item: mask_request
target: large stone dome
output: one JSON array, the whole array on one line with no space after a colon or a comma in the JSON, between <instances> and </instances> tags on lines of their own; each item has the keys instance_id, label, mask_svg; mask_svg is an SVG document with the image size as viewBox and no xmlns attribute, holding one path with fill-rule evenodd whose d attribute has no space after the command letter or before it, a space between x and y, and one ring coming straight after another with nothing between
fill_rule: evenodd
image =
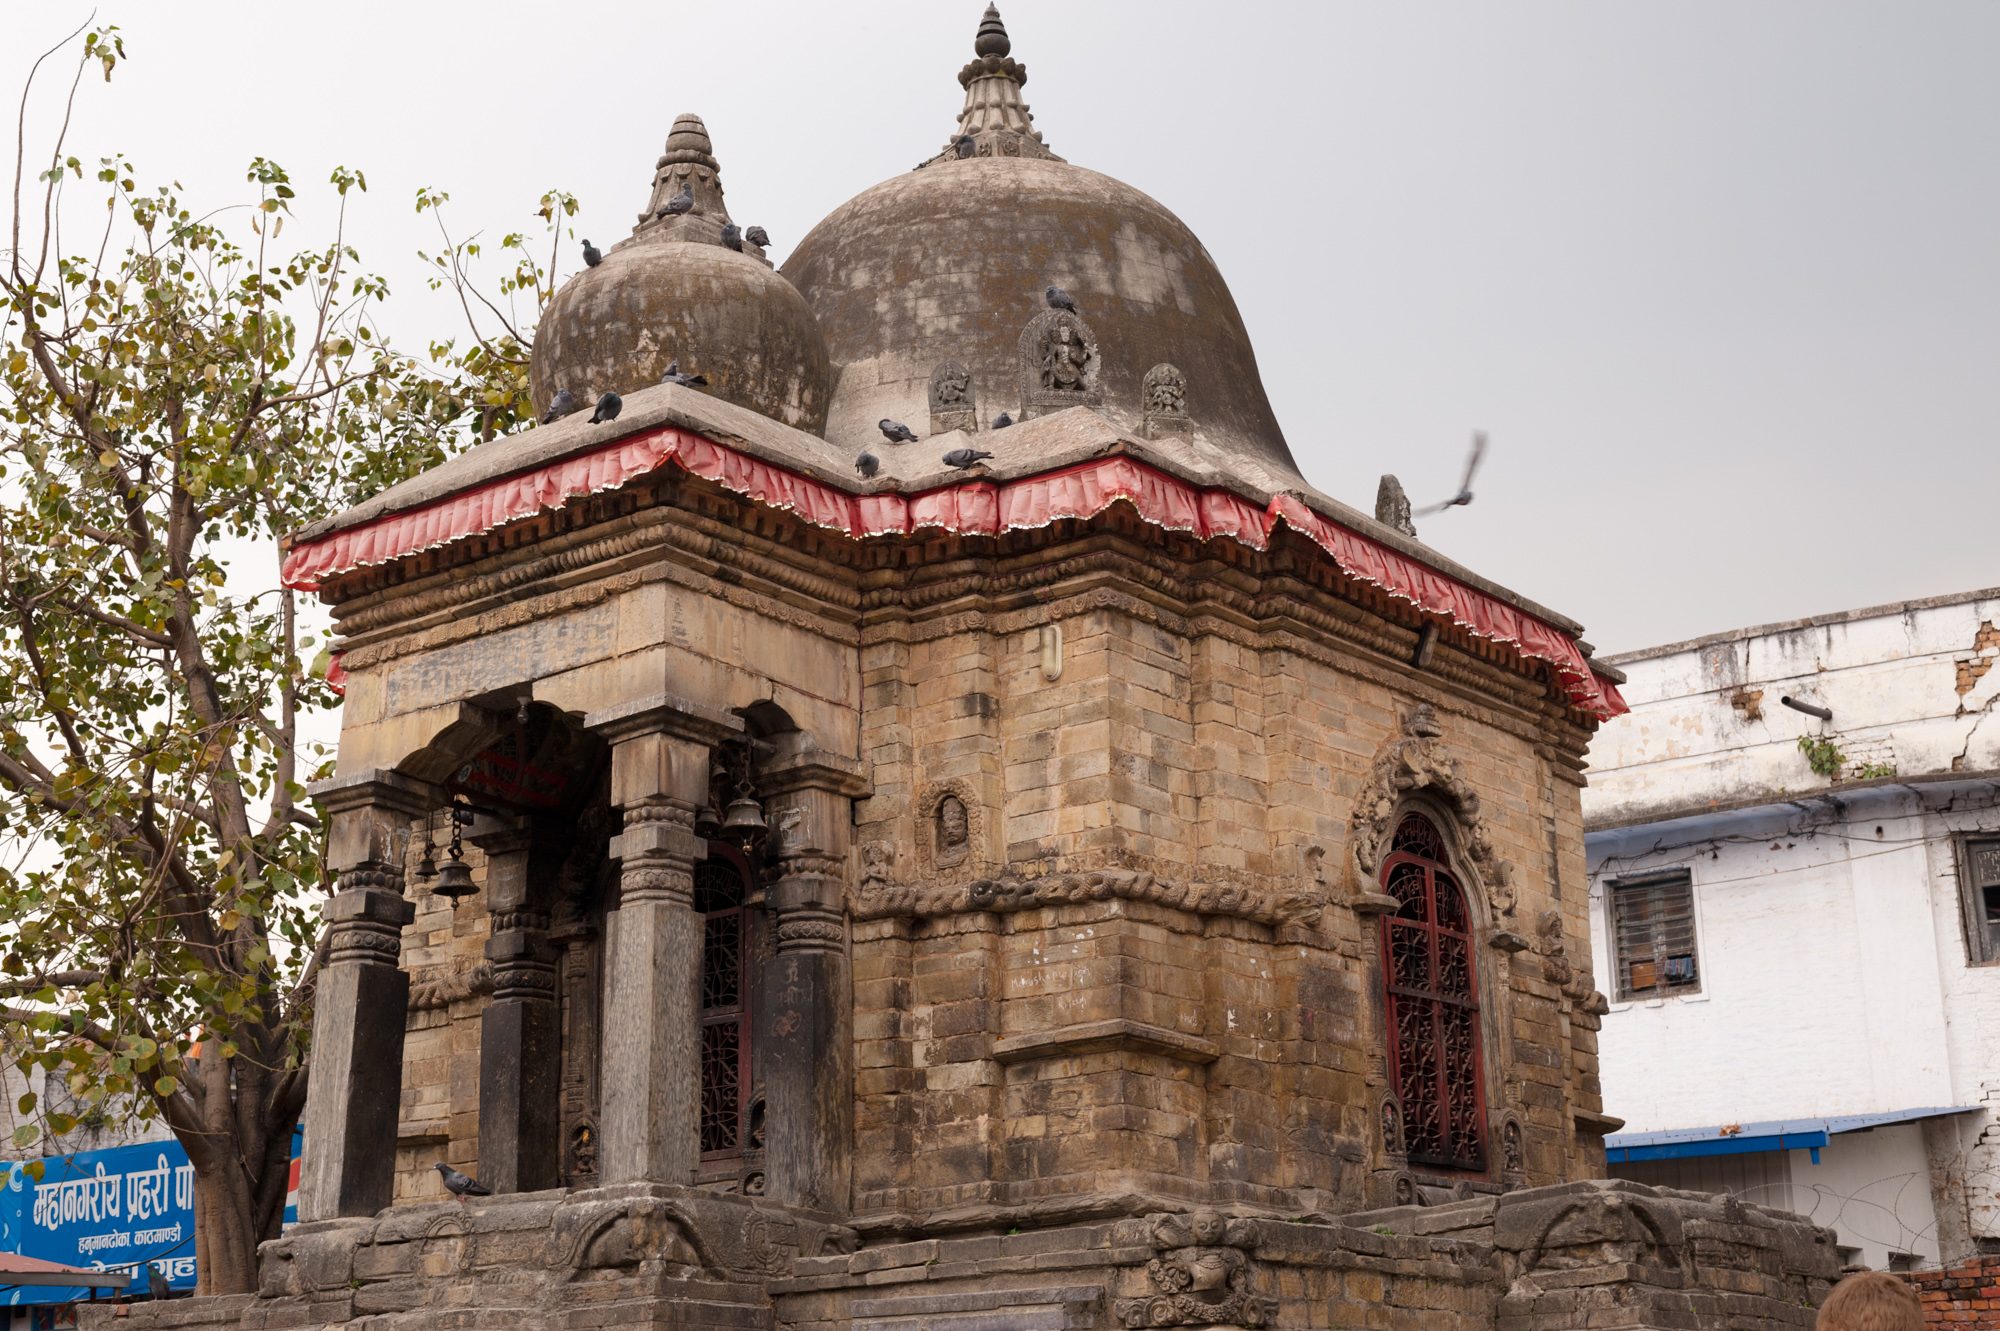
<instances>
[{"instance_id":1,"label":"large stone dome","mask_svg":"<svg viewBox=\"0 0 2000 1331\"><path fill-rule=\"evenodd\" d=\"M1180 370L1195 442L1226 467L1229 457L1255 459L1263 472L1294 478L1298 473L1261 385L1251 343L1231 294L1202 243L1168 209L1135 188L1056 158L1042 141L1019 94L1027 71L1012 58L997 13L989 7L970 62L960 74L967 98L957 131L944 151L921 167L873 187L833 212L803 239L783 269L817 316L838 373L825 433L834 443L856 446L878 442L877 421L888 416L924 431L937 415L930 384L942 366L969 370L980 429L999 412L1039 414L1064 401L1087 400L1140 428L1147 414L1148 372L1164 363ZM1052 285L1068 291L1095 344L1089 392L1036 405L1035 320L1046 326L1044 289Z\"/></svg>"},{"instance_id":2,"label":"large stone dome","mask_svg":"<svg viewBox=\"0 0 2000 1331\"><path fill-rule=\"evenodd\" d=\"M724 228L731 227L706 129L697 116L679 117L656 169L652 198L632 235L560 288L538 326L532 358L531 392L539 411L564 387L584 409L606 390L627 394L657 384L671 363L707 379L709 393L800 429L819 434L825 427L830 381L829 353L812 313L796 288L773 269L758 245L739 238L740 250L724 245ZM684 213L666 208L685 189L693 198Z\"/></svg>"}]
</instances>

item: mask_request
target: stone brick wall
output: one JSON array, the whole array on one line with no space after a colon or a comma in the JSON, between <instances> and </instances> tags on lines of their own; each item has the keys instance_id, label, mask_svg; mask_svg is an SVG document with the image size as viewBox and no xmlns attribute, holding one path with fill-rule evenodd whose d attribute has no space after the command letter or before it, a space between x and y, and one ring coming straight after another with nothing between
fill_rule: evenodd
<instances>
[{"instance_id":1,"label":"stone brick wall","mask_svg":"<svg viewBox=\"0 0 2000 1331\"><path fill-rule=\"evenodd\" d=\"M1916 1289L1923 1304L1927 1325L1938 1328L1962 1328L1966 1331L1986 1331L1990 1328L2000 1328L2000 1255L1988 1255L1962 1265L1912 1273L1905 1277Z\"/></svg>"}]
</instances>

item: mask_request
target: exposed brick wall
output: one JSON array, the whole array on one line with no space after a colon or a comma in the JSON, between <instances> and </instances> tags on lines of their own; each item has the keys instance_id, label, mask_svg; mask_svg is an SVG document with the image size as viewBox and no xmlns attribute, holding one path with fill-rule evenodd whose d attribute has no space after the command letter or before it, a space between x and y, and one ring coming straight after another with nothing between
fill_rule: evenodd
<instances>
[{"instance_id":1,"label":"exposed brick wall","mask_svg":"<svg viewBox=\"0 0 2000 1331\"><path fill-rule=\"evenodd\" d=\"M1987 1328L2000 1328L2000 1255L1989 1255L1963 1265L1936 1270L1912 1273L1906 1277L1916 1288L1923 1303L1927 1324L1933 1327L1980 1331Z\"/></svg>"}]
</instances>

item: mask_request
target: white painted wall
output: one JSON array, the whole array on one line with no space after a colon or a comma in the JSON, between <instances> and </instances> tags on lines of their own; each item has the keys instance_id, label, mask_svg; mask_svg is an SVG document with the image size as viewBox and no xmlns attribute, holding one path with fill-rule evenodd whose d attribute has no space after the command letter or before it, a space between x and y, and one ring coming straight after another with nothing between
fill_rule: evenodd
<instances>
[{"instance_id":1,"label":"white painted wall","mask_svg":"<svg viewBox=\"0 0 2000 1331\"><path fill-rule=\"evenodd\" d=\"M1620 658L1634 714L1606 726L1591 747L1591 787L1584 793L1597 987L1616 994L1604 897L1607 882L1649 868L1686 867L1692 880L1702 992L1612 1005L1600 1043L1606 1110L1639 1131L1960 1105L1991 1105L1987 1115L1964 1118L1957 1162L1974 1236L2000 1239L2000 965L1969 965L1958 892L1957 832L2000 830L2000 591L1988 592L1735 633ZM1931 1191L1918 1128L1880 1130L1832 1155L1819 1176L1862 1184L1916 1171ZM1813 774L1796 745L1799 734L1825 735L1849 756L1834 781ZM1830 726L1778 705L1785 692L1833 709ZM1894 763L1895 778L1852 779L1857 762ZM1886 1251L1895 1246L1879 1235L1850 1245ZM1856 1209L1886 1205L1871 1190Z\"/></svg>"}]
</instances>

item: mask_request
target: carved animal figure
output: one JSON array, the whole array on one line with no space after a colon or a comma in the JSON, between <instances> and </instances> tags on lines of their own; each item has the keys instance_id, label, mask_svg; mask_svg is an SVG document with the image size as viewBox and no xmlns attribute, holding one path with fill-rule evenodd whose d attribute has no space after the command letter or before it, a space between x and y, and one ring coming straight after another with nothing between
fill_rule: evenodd
<instances>
[{"instance_id":1,"label":"carved animal figure","mask_svg":"<svg viewBox=\"0 0 2000 1331\"><path fill-rule=\"evenodd\" d=\"M855 470L864 478L873 478L878 474L880 466L880 460L870 452L864 451L856 457L854 462Z\"/></svg>"},{"instance_id":2,"label":"carved animal figure","mask_svg":"<svg viewBox=\"0 0 2000 1331\"><path fill-rule=\"evenodd\" d=\"M1045 291L1045 299L1049 308L1068 312L1074 314L1078 312L1076 304L1067 291L1057 286L1049 286Z\"/></svg>"},{"instance_id":3,"label":"carved animal figure","mask_svg":"<svg viewBox=\"0 0 2000 1331\"><path fill-rule=\"evenodd\" d=\"M687 387L705 387L708 383L705 376L697 374L687 374L680 371L676 357L669 365L662 378L662 382Z\"/></svg>"},{"instance_id":4,"label":"carved animal figure","mask_svg":"<svg viewBox=\"0 0 2000 1331\"><path fill-rule=\"evenodd\" d=\"M607 423L614 420L622 410L622 399L617 393L608 391L598 398L590 424Z\"/></svg>"},{"instance_id":5,"label":"carved animal figure","mask_svg":"<svg viewBox=\"0 0 2000 1331\"><path fill-rule=\"evenodd\" d=\"M693 209L694 199L691 183L684 183L681 189L662 206L656 216L663 217L684 215Z\"/></svg>"},{"instance_id":6,"label":"carved animal figure","mask_svg":"<svg viewBox=\"0 0 2000 1331\"><path fill-rule=\"evenodd\" d=\"M577 405L573 395L566 387L558 390L541 419L541 424L546 425L576 410Z\"/></svg>"},{"instance_id":7,"label":"carved animal figure","mask_svg":"<svg viewBox=\"0 0 2000 1331\"><path fill-rule=\"evenodd\" d=\"M602 260L602 253L585 237L582 246L582 254L587 267L595 268Z\"/></svg>"},{"instance_id":8,"label":"carved animal figure","mask_svg":"<svg viewBox=\"0 0 2000 1331\"><path fill-rule=\"evenodd\" d=\"M878 426L885 438L892 442L917 442L918 438L906 424L884 417L878 422Z\"/></svg>"},{"instance_id":9,"label":"carved animal figure","mask_svg":"<svg viewBox=\"0 0 2000 1331\"><path fill-rule=\"evenodd\" d=\"M947 451L941 459L946 465L958 469L969 469L985 459L991 458L993 454L989 452L967 448L960 448Z\"/></svg>"},{"instance_id":10,"label":"carved animal figure","mask_svg":"<svg viewBox=\"0 0 2000 1331\"><path fill-rule=\"evenodd\" d=\"M491 1190L475 1178L456 1170L443 1161L435 1162L434 1167L439 1173L447 1191L457 1198L462 1207L467 1196L491 1196Z\"/></svg>"}]
</instances>

